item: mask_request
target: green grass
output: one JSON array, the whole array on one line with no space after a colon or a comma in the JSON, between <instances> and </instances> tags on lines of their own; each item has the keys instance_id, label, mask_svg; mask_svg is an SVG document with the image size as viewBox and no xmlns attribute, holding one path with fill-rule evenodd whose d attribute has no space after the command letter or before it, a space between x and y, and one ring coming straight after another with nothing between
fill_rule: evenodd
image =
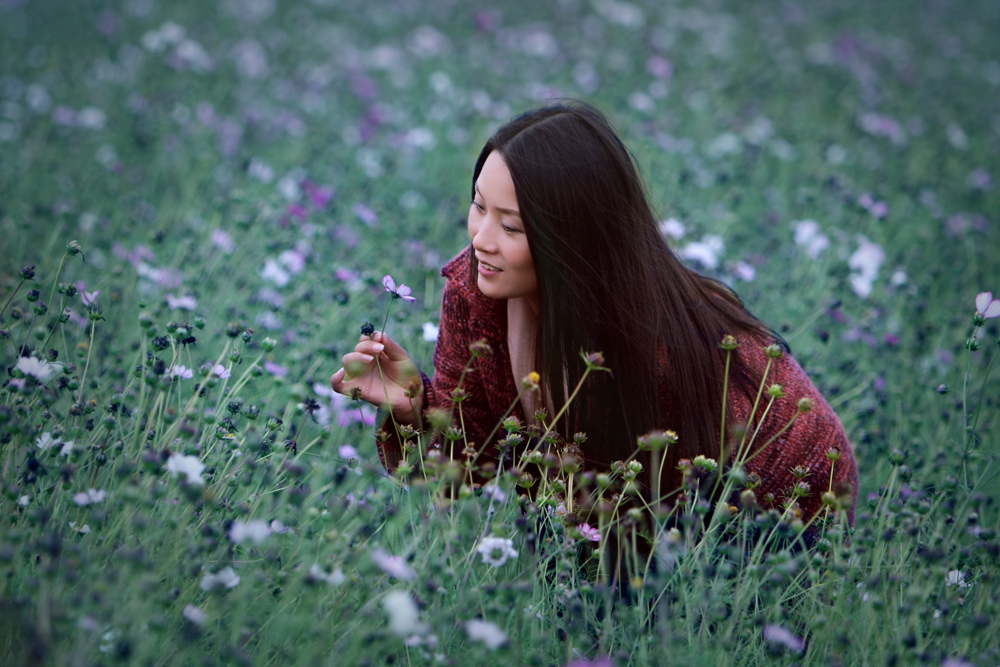
<instances>
[{"instance_id":1,"label":"green grass","mask_svg":"<svg viewBox=\"0 0 1000 667\"><path fill-rule=\"evenodd\" d=\"M977 292L999 292L1000 213L999 10L987 1L948 5L889 2L635 4L641 19L620 6L567 1L479 10L461 3L147 3L136 0L120 6L96 2L5 3L0 12L0 361L9 369L0 392L0 662L7 664L558 664L610 655L616 664L940 664L946 659L984 666L1000 661L995 580L999 572L997 319L977 330L979 351L968 349ZM321 392L365 321L382 323L385 273L413 287L418 303L394 305L387 328L429 373L434 352L422 325L437 322L444 262L468 243L464 225L471 168L482 142L497 125L551 93L582 97L607 112L635 154L658 212L687 226L678 248L718 233L726 247L713 274L731 282L755 314L787 336L795 356L838 412L857 451L862 485L856 526L848 531L835 514L807 549L786 520L748 510L706 522L682 516L673 565L624 584L620 600L600 573L596 557L542 502L521 506L513 478L503 476L504 503L477 494L446 503L440 483L385 478L376 458L372 429ZM861 234L886 252L867 298L852 291L850 260ZM206 72L181 63L177 41L160 52L148 48L170 20L210 58ZM43 386L15 370L22 345L69 367ZM397 590L410 592L420 616L402 637L393 632L383 602ZM509 537L519 556L496 568L475 551L482 535ZM794 242L794 222L816 220L830 245L814 259ZM165 471L170 453L196 455L206 466L202 487ZM260 545L230 540L232 521L282 522ZM261 276L267 262L295 249L304 265L281 286ZM464 624L476 617L495 623L510 639L496 651L470 636ZM267 69L241 74L234 55L248 39L265 51ZM405 558L415 578L392 578L372 558L376 549ZM231 590L203 591L202 578L229 566L241 579ZM87 320L81 297L58 287L79 282L96 297L104 319ZM79 127L62 108L102 110L104 125ZM188 381L156 375L153 357L194 370ZM805 641L801 655L764 635L777 625ZM230 379L205 381L198 369L216 361L233 370ZM673 75L660 80L646 69L651 54L670 60ZM44 434L75 446L67 456L36 446ZM335 191L325 203L312 202L305 181ZM889 207L880 218L859 203L865 193ZM167 297L195 296L194 310L170 309ZM73 497L92 488L108 494L82 508ZM231 236L232 253L212 243L217 229ZM737 280L736 262L754 267L755 280ZM205 613L198 623L183 614L188 604ZM198 340L184 346L178 323ZM314 421L306 398L323 405ZM37 273L22 285L21 266Z\"/></svg>"}]
</instances>

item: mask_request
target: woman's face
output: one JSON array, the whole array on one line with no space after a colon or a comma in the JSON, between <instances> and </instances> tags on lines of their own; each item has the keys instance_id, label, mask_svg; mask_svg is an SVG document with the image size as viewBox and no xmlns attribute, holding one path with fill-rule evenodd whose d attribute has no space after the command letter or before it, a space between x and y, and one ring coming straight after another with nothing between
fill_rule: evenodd
<instances>
[{"instance_id":1,"label":"woman's face","mask_svg":"<svg viewBox=\"0 0 1000 667\"><path fill-rule=\"evenodd\" d=\"M468 228L478 263L478 287L485 296L497 299L527 298L537 312L538 289L535 269L520 215L515 189L509 170L498 152L493 151L486 159L475 185L475 194L468 217Z\"/></svg>"}]
</instances>

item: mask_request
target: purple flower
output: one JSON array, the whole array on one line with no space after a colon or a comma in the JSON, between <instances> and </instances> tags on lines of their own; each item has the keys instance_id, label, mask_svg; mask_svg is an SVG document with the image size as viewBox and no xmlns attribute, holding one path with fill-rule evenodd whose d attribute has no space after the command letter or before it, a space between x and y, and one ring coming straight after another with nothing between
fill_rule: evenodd
<instances>
[{"instance_id":1,"label":"purple flower","mask_svg":"<svg viewBox=\"0 0 1000 667\"><path fill-rule=\"evenodd\" d=\"M182 380L191 379L193 378L193 371L182 365L177 365L172 367L171 372L172 375Z\"/></svg>"},{"instance_id":2,"label":"purple flower","mask_svg":"<svg viewBox=\"0 0 1000 667\"><path fill-rule=\"evenodd\" d=\"M1000 299L994 298L992 292L983 292L978 294L975 301L977 314L987 319L1000 317Z\"/></svg>"},{"instance_id":3,"label":"purple flower","mask_svg":"<svg viewBox=\"0 0 1000 667\"><path fill-rule=\"evenodd\" d=\"M221 229L216 229L212 232L211 241L213 245L228 254L232 254L236 249L236 244L229 233Z\"/></svg>"},{"instance_id":4,"label":"purple flower","mask_svg":"<svg viewBox=\"0 0 1000 667\"><path fill-rule=\"evenodd\" d=\"M172 294L167 294L166 297L167 304L169 309L193 310L197 308L198 302L194 296L189 295L178 297L176 297Z\"/></svg>"},{"instance_id":5,"label":"purple flower","mask_svg":"<svg viewBox=\"0 0 1000 667\"><path fill-rule=\"evenodd\" d=\"M92 292L81 291L81 300L85 306L89 306L95 304L98 296L101 290L96 290Z\"/></svg>"},{"instance_id":6,"label":"purple flower","mask_svg":"<svg viewBox=\"0 0 1000 667\"><path fill-rule=\"evenodd\" d=\"M395 281L390 275L386 275L383 279L382 282L387 292L391 292L394 298L398 298L410 302L415 302L416 298L411 296L412 290L404 284L402 284L397 288Z\"/></svg>"},{"instance_id":7,"label":"purple flower","mask_svg":"<svg viewBox=\"0 0 1000 667\"><path fill-rule=\"evenodd\" d=\"M353 211L358 218L366 225L369 227L374 227L378 225L378 215L373 209L366 205L358 202L353 208Z\"/></svg>"},{"instance_id":8,"label":"purple flower","mask_svg":"<svg viewBox=\"0 0 1000 667\"><path fill-rule=\"evenodd\" d=\"M212 370L212 374L221 379L227 379L231 376L231 372L224 366L221 364L216 364Z\"/></svg>"},{"instance_id":9,"label":"purple flower","mask_svg":"<svg viewBox=\"0 0 1000 667\"><path fill-rule=\"evenodd\" d=\"M331 187L318 185L306 179L302 185L308 196L314 208L319 209L327 208L326 207L335 195L336 191Z\"/></svg>"},{"instance_id":10,"label":"purple flower","mask_svg":"<svg viewBox=\"0 0 1000 667\"><path fill-rule=\"evenodd\" d=\"M804 641L782 625L771 624L766 626L763 632L764 639L770 642L781 645L795 653L801 653L804 647Z\"/></svg>"},{"instance_id":11,"label":"purple flower","mask_svg":"<svg viewBox=\"0 0 1000 667\"><path fill-rule=\"evenodd\" d=\"M282 378L286 376L287 372L286 368L274 362L270 361L265 361L264 366L264 370L269 373L277 377Z\"/></svg>"}]
</instances>

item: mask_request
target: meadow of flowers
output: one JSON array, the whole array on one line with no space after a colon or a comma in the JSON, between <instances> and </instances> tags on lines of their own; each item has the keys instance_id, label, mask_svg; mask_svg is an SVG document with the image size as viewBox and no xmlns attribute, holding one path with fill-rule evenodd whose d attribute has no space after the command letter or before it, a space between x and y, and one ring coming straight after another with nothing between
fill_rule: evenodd
<instances>
[{"instance_id":1,"label":"meadow of flowers","mask_svg":"<svg viewBox=\"0 0 1000 667\"><path fill-rule=\"evenodd\" d=\"M0 664L452 664L456 665L839 664L1000 665L998 458L1000 243L1000 5L994 2L743 2L556 0L552 3L324 0L281 3L271 0L74 2L0 0L0 512ZM856 524L850 527L836 497L808 528L791 513L758 509L741 471L706 458L692 462L673 516L653 518L654 551L633 550L627 581L609 582L607 541L627 543L649 524L604 502L628 491L632 465L585 476L568 446L526 498L527 477L513 468L474 488L463 467L416 440L411 474L387 477L375 454L375 434L385 415L331 391L329 379L367 321L387 330L431 373L444 263L467 243L464 227L472 162L490 131L515 113L560 95L588 99L610 115L641 165L665 235L689 264L734 286L754 312L780 332L842 419L862 469ZM742 501L709 503L698 494L715 479ZM573 484L594 500L586 522L573 503ZM524 436L510 423L499 426L512 442Z\"/></svg>"}]
</instances>

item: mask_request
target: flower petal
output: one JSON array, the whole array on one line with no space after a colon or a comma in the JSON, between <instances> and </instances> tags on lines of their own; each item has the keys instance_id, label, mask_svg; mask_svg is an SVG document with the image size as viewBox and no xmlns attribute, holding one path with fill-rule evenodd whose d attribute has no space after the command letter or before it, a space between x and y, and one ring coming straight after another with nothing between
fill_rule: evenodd
<instances>
[{"instance_id":1,"label":"flower petal","mask_svg":"<svg viewBox=\"0 0 1000 667\"><path fill-rule=\"evenodd\" d=\"M983 315L994 300L991 292L980 292L975 299L976 311Z\"/></svg>"},{"instance_id":2,"label":"flower petal","mask_svg":"<svg viewBox=\"0 0 1000 667\"><path fill-rule=\"evenodd\" d=\"M396 285L394 279L389 275L385 275L382 281L383 285L387 291L392 292L396 292Z\"/></svg>"},{"instance_id":3,"label":"flower petal","mask_svg":"<svg viewBox=\"0 0 1000 667\"><path fill-rule=\"evenodd\" d=\"M993 318L1000 317L1000 299L993 299L992 301L986 309L982 314L985 318Z\"/></svg>"}]
</instances>

